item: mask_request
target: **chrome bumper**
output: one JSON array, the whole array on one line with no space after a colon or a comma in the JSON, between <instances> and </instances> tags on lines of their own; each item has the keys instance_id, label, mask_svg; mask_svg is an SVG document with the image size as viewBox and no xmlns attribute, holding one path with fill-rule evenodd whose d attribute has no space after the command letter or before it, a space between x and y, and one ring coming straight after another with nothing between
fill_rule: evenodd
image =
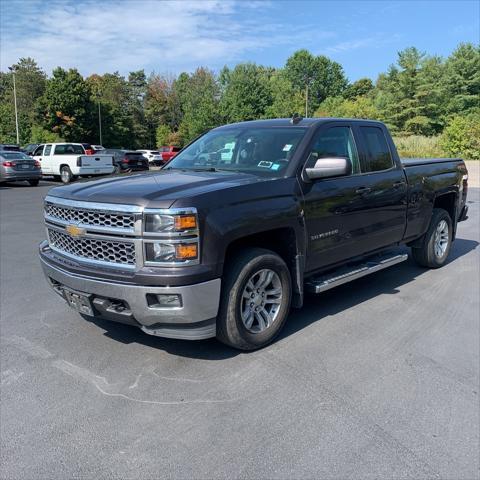
<instances>
[{"instance_id":1,"label":"chrome bumper","mask_svg":"<svg viewBox=\"0 0 480 480\"><path fill-rule=\"evenodd\" d=\"M154 287L113 283L96 280L71 274L57 267L51 265L41 257L41 264L45 275L54 291L63 297L59 284L67 288L92 295L94 310L98 316L120 322L137 324L144 331L150 334L164 337L186 339L201 339L214 337L216 333L215 322L219 307L221 280L217 279L192 285L175 287ZM183 302L181 307L162 308L149 306L147 302L147 294L179 294ZM110 300L118 300L126 302L133 321L125 321L124 315L118 314L104 305Z\"/></svg>"}]
</instances>

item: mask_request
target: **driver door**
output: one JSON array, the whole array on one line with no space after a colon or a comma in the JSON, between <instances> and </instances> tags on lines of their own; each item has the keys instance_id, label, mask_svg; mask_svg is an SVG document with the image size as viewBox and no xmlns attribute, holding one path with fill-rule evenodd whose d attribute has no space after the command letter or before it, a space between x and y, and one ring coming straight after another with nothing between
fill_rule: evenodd
<instances>
[{"instance_id":1,"label":"driver door","mask_svg":"<svg viewBox=\"0 0 480 480\"><path fill-rule=\"evenodd\" d=\"M333 126L324 126L318 131L313 140L308 155L307 168L313 167L317 159L337 157L346 158L350 161L352 168L350 175L333 178L325 178L301 183L304 196L304 212L308 239L307 246L306 271L313 271L362 254L369 250L368 239L369 226L371 221L368 205L364 201L361 191L366 179L361 175L359 157L353 131L351 125L338 123Z\"/></svg>"}]
</instances>

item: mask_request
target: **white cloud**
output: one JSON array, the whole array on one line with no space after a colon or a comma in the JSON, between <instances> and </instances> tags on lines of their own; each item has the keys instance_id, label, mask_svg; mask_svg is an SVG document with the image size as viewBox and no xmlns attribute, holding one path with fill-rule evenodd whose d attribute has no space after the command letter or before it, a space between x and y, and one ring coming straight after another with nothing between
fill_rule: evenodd
<instances>
[{"instance_id":1,"label":"white cloud","mask_svg":"<svg viewBox=\"0 0 480 480\"><path fill-rule=\"evenodd\" d=\"M273 45L280 46L301 45L302 41L334 37L332 32L322 31L312 34L311 25L295 31L293 37L290 27L266 20L269 15L260 15L259 11L273 8L271 3L254 1L214 0L153 1L148 0L105 2L94 2L90 0L79 2L49 1L34 0L25 2L11 1L3 4L0 28L1 70L14 63L21 57L31 56L48 72L56 66L77 67L83 75L117 70L123 73L139 69L174 72L193 69L201 65L217 68L242 58L249 52L263 50Z\"/></svg>"}]
</instances>

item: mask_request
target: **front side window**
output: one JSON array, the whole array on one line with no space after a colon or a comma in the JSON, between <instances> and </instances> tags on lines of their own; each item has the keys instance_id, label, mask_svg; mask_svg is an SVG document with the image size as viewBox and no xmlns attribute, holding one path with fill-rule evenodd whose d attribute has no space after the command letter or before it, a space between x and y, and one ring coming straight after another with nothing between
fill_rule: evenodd
<instances>
[{"instance_id":1,"label":"front side window","mask_svg":"<svg viewBox=\"0 0 480 480\"><path fill-rule=\"evenodd\" d=\"M292 127L234 127L211 131L198 139L175 156L168 165L167 169L172 168L194 170L223 170L244 172L261 176L278 177L283 176L301 140L305 136L306 129L302 127Z\"/></svg>"},{"instance_id":2,"label":"front side window","mask_svg":"<svg viewBox=\"0 0 480 480\"><path fill-rule=\"evenodd\" d=\"M51 151L52 145L46 145L45 148L45 154L44 152L45 156L51 155L50 154Z\"/></svg>"},{"instance_id":3,"label":"front side window","mask_svg":"<svg viewBox=\"0 0 480 480\"><path fill-rule=\"evenodd\" d=\"M381 128L375 127L361 127L360 129L364 142L366 150L366 157L362 162L362 172L372 172L390 169L393 165L393 161L391 155L385 136Z\"/></svg>"},{"instance_id":4,"label":"front side window","mask_svg":"<svg viewBox=\"0 0 480 480\"><path fill-rule=\"evenodd\" d=\"M358 155L352 132L349 127L340 126L338 127L332 127L321 131L315 141L311 151L309 161L306 167L313 167L317 160L324 158L345 158L349 159L352 165L352 174L356 174L360 173L360 164Z\"/></svg>"}]
</instances>

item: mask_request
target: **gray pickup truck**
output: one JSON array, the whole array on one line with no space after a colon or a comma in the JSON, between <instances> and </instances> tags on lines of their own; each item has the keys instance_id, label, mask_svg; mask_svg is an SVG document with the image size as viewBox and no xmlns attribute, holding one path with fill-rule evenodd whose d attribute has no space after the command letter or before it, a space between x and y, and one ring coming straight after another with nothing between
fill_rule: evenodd
<instances>
[{"instance_id":1,"label":"gray pickup truck","mask_svg":"<svg viewBox=\"0 0 480 480\"><path fill-rule=\"evenodd\" d=\"M216 338L238 349L256 349L271 342L285 323L291 306L301 308L305 291L319 293L404 261L408 257L396 247L410 245L413 258L423 267L438 268L445 264L459 223L467 218L467 169L461 159L400 159L387 128L380 122L361 120L296 118L245 122L213 129L183 149L159 172L140 173L118 178L113 177L53 188L45 199L44 211L47 239L40 246L41 264L50 285L69 305L83 314L135 325L148 334L181 339Z\"/></svg>"}]
</instances>

